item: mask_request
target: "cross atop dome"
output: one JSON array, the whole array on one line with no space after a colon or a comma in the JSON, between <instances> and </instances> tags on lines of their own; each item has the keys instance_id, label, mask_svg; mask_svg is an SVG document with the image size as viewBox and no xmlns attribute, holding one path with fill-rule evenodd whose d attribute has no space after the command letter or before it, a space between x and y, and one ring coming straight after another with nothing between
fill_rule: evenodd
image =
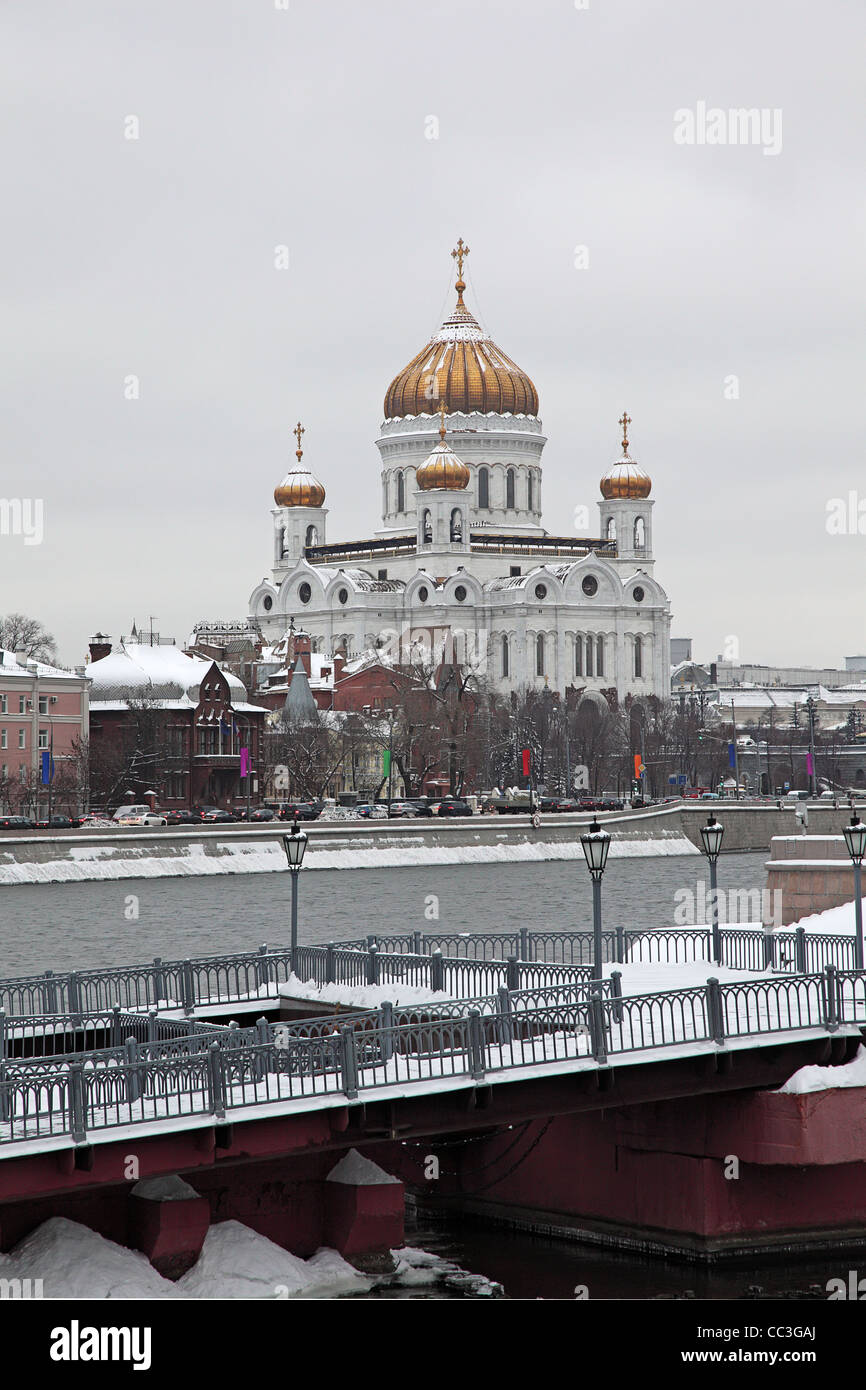
<instances>
[{"instance_id":1,"label":"cross atop dome","mask_svg":"<svg viewBox=\"0 0 866 1390\"><path fill-rule=\"evenodd\" d=\"M296 457L300 463L303 454L303 450L301 446L301 437L306 431L299 421L292 432L296 437L298 447L296 451Z\"/></svg>"},{"instance_id":2,"label":"cross atop dome","mask_svg":"<svg viewBox=\"0 0 866 1390\"><path fill-rule=\"evenodd\" d=\"M463 262L470 252L470 248L464 244L462 237L458 239L457 246L451 253L457 264L458 277L455 286L461 299L463 291L466 287L463 278Z\"/></svg>"},{"instance_id":3,"label":"cross atop dome","mask_svg":"<svg viewBox=\"0 0 866 1390\"><path fill-rule=\"evenodd\" d=\"M622 426L623 434L622 446L624 454L627 454L629 441L627 435L628 425L633 422L624 410L623 416L617 422Z\"/></svg>"},{"instance_id":4,"label":"cross atop dome","mask_svg":"<svg viewBox=\"0 0 866 1390\"><path fill-rule=\"evenodd\" d=\"M446 410L446 405L444 399L440 398L438 412L440 419L440 427L439 431L441 440L444 441L446 434L445 422Z\"/></svg>"}]
</instances>

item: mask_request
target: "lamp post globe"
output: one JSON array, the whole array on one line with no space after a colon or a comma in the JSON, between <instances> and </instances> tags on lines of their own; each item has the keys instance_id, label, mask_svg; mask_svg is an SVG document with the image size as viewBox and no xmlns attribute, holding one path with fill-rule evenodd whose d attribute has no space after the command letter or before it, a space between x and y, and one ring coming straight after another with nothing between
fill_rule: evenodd
<instances>
[{"instance_id":1,"label":"lamp post globe","mask_svg":"<svg viewBox=\"0 0 866 1390\"><path fill-rule=\"evenodd\" d=\"M850 824L844 828L843 833L847 848L852 861L854 876L855 931L854 954L855 969L862 970L864 963L863 925L862 914L862 863L866 849L866 827L857 814L852 814Z\"/></svg>"},{"instance_id":2,"label":"lamp post globe","mask_svg":"<svg viewBox=\"0 0 866 1390\"><path fill-rule=\"evenodd\" d=\"M601 980L603 972L602 921L601 916L601 882L605 869L611 841L610 833L602 829L595 816L586 833L581 836L581 843L592 881L593 899L593 979Z\"/></svg>"},{"instance_id":3,"label":"lamp post globe","mask_svg":"<svg viewBox=\"0 0 866 1390\"><path fill-rule=\"evenodd\" d=\"M717 863L721 850L724 828L722 824L716 820L714 814L710 814L706 824L700 828L703 851L708 860L710 872L712 943L713 959L716 964L722 964L722 953L717 884Z\"/></svg>"}]
</instances>

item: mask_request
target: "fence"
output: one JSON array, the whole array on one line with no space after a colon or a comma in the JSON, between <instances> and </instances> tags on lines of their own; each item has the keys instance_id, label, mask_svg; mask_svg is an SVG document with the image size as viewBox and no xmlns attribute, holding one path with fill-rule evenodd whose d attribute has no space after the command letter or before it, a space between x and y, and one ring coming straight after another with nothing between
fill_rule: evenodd
<instances>
[{"instance_id":1,"label":"fence","mask_svg":"<svg viewBox=\"0 0 866 1390\"><path fill-rule=\"evenodd\" d=\"M270 1025L263 1019L252 1029L223 1029L209 1040L204 1033L142 1044L131 1036L122 1046L69 1060L0 1062L0 1144L64 1133L80 1144L91 1130L202 1113L220 1119L237 1108L335 1093L352 1100L372 1088L464 1076L479 1080L489 1073L564 1060L606 1066L612 1056L690 1042L722 1045L730 1037L761 1036L819 1028L832 1033L844 1025L866 1024L866 972L840 971L830 963L821 974L753 980L723 985L711 977L704 986L624 998L612 981L606 992L583 984L575 996L532 1002L501 989L485 1014L475 1006L458 1015L406 1019L389 1004L347 1020L345 1015L298 1025Z\"/></svg>"}]
</instances>

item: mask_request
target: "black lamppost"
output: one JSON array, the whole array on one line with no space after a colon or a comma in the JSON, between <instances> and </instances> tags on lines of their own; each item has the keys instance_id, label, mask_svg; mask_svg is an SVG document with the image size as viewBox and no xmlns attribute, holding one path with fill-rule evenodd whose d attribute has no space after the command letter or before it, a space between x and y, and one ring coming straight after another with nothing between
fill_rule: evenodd
<instances>
[{"instance_id":1,"label":"black lamppost","mask_svg":"<svg viewBox=\"0 0 866 1390\"><path fill-rule=\"evenodd\" d=\"M866 824L860 821L859 816L855 814L851 819L851 823L845 827L843 832L847 848L852 860L854 871L855 935L855 969L862 970L864 961L862 910L862 881L861 869L863 857L866 852Z\"/></svg>"},{"instance_id":2,"label":"black lamppost","mask_svg":"<svg viewBox=\"0 0 866 1390\"><path fill-rule=\"evenodd\" d=\"M723 825L717 821L714 815L710 814L706 825L700 829L703 848L709 863L711 892L711 913L713 958L716 964L722 964L721 932L720 934L717 885L717 861L720 853L724 829Z\"/></svg>"},{"instance_id":3,"label":"black lamppost","mask_svg":"<svg viewBox=\"0 0 866 1390\"><path fill-rule=\"evenodd\" d=\"M587 833L581 836L581 843L592 880L593 902L594 969L593 979L601 980L603 972L602 926L601 915L601 882L606 865L611 839L610 834L601 828L595 816Z\"/></svg>"},{"instance_id":4,"label":"black lamppost","mask_svg":"<svg viewBox=\"0 0 866 1390\"><path fill-rule=\"evenodd\" d=\"M291 969L295 971L298 930L298 879L306 848L308 836L305 832L300 830L296 818L293 823L290 833L282 836L292 882L291 915Z\"/></svg>"}]
</instances>

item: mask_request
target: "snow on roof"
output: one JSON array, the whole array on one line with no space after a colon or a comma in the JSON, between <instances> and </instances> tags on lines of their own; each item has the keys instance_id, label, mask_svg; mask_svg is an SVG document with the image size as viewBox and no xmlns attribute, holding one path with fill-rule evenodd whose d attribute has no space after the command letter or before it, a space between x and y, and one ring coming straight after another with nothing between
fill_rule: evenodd
<instances>
[{"instance_id":1,"label":"snow on roof","mask_svg":"<svg viewBox=\"0 0 866 1390\"><path fill-rule=\"evenodd\" d=\"M0 671L3 677L23 677L32 678L35 674L41 678L54 677L63 677L68 678L76 676L76 671L66 668L60 668L45 662L30 658L29 664L23 664L18 661L15 653L7 649L0 648Z\"/></svg>"},{"instance_id":2,"label":"snow on roof","mask_svg":"<svg viewBox=\"0 0 866 1390\"><path fill-rule=\"evenodd\" d=\"M87 669L87 676L91 683L91 696L95 701L123 700L133 695L175 700L187 698L197 704L199 686L213 663L210 659L189 656L173 645L127 642L121 644L104 657L90 663ZM243 683L233 674L216 664L228 682L231 698L245 700L247 693Z\"/></svg>"},{"instance_id":3,"label":"snow on roof","mask_svg":"<svg viewBox=\"0 0 866 1390\"><path fill-rule=\"evenodd\" d=\"M791 1076L786 1083L779 1088L779 1093L794 1094L803 1094L826 1090L846 1088L866 1088L866 1048L860 1045L854 1058L844 1065L831 1066L809 1065L802 1067Z\"/></svg>"},{"instance_id":4,"label":"snow on roof","mask_svg":"<svg viewBox=\"0 0 866 1390\"><path fill-rule=\"evenodd\" d=\"M400 1180L386 1172L373 1161L363 1156L354 1148L347 1153L327 1175L326 1181L353 1186L372 1186L388 1184L399 1184Z\"/></svg>"}]
</instances>

